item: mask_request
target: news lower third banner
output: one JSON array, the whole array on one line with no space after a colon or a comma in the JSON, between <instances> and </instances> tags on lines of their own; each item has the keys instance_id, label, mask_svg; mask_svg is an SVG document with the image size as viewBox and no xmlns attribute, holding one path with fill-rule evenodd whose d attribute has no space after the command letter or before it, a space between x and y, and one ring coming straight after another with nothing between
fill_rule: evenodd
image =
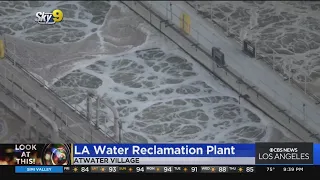
<instances>
[{"instance_id":1,"label":"news lower third banner","mask_svg":"<svg viewBox=\"0 0 320 180\"><path fill-rule=\"evenodd\" d=\"M97 164L101 165L110 164L118 165L122 164L165 165L169 164L174 165L249 165L259 164L260 165L295 165L320 165L320 144L304 143L258 143L254 144L121 144L75 144L73 147L73 164L78 165L84 165Z\"/></svg>"},{"instance_id":2,"label":"news lower third banner","mask_svg":"<svg viewBox=\"0 0 320 180\"><path fill-rule=\"evenodd\" d=\"M263 165L320 165L320 144L304 143L258 143L254 144L0 144L0 165L19 165L24 166L33 165L50 166L54 165L58 166L69 165L256 165L254 164Z\"/></svg>"},{"instance_id":3,"label":"news lower third banner","mask_svg":"<svg viewBox=\"0 0 320 180\"><path fill-rule=\"evenodd\" d=\"M226 165L237 164L246 164L251 165L255 164L255 144L75 144L73 147L73 165L89 165L93 164L98 165L104 165L108 164L119 165L130 164L134 165L138 164L149 165L182 165L180 164L189 165L203 165L222 164Z\"/></svg>"},{"instance_id":4,"label":"news lower third banner","mask_svg":"<svg viewBox=\"0 0 320 180\"><path fill-rule=\"evenodd\" d=\"M312 165L314 161L314 145L311 143L257 143L255 148L256 152L255 158L256 162L256 164L275 165L275 164L280 165L290 165L288 164L297 165Z\"/></svg>"}]
</instances>

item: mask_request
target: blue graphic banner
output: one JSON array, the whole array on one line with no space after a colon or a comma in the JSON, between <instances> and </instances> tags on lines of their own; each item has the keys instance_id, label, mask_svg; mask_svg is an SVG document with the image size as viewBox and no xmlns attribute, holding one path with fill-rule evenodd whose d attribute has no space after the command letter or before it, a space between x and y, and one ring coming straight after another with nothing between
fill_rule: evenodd
<instances>
[{"instance_id":1,"label":"blue graphic banner","mask_svg":"<svg viewBox=\"0 0 320 180\"><path fill-rule=\"evenodd\" d=\"M15 166L15 173L63 173L63 166Z\"/></svg>"},{"instance_id":2,"label":"blue graphic banner","mask_svg":"<svg viewBox=\"0 0 320 180\"><path fill-rule=\"evenodd\" d=\"M73 144L73 157L255 157L255 144Z\"/></svg>"},{"instance_id":3,"label":"blue graphic banner","mask_svg":"<svg viewBox=\"0 0 320 180\"><path fill-rule=\"evenodd\" d=\"M320 165L320 144L313 144L313 164L316 165Z\"/></svg>"}]
</instances>

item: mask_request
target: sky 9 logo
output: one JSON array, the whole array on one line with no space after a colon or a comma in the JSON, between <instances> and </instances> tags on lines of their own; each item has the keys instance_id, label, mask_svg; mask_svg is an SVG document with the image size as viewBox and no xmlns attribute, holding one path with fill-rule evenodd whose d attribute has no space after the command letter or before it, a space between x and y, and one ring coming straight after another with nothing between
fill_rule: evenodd
<instances>
[{"instance_id":1,"label":"sky 9 logo","mask_svg":"<svg viewBox=\"0 0 320 180\"><path fill-rule=\"evenodd\" d=\"M57 9L56 9L51 12L53 13L40 12L38 12L36 13L36 17L35 21L39 24L51 25L62 21L64 17L63 12L61 10Z\"/></svg>"}]
</instances>

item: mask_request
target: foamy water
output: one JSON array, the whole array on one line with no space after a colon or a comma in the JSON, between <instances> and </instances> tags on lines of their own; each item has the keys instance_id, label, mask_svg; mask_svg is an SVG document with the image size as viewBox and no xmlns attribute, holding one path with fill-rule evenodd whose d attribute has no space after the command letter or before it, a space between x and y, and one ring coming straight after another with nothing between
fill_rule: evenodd
<instances>
[{"instance_id":1,"label":"foamy water","mask_svg":"<svg viewBox=\"0 0 320 180\"><path fill-rule=\"evenodd\" d=\"M246 142L269 141L288 141L293 138L283 129L277 126L269 119L260 112L243 101L239 105L238 96L192 60L177 47L162 36L118 2L79 2L7 2L1 1L0 6L0 32L10 34L19 38L45 44L56 45L74 43L75 48L78 43L92 41L93 37L98 37L97 53L88 59L84 57L73 62L65 69L64 59L37 62L44 73L51 70L53 66L58 66L61 71L56 71L54 76L43 76L45 80L49 82L54 90L70 103L85 108L87 92L91 92L101 97L103 102L108 102L117 108L123 125L124 142L186 142L191 143L198 142ZM36 11L50 12L57 8L63 10L65 18L63 22L52 25L38 25L34 20ZM112 119L112 115L108 109L104 107L99 115L100 126L108 133L112 133L113 122L106 119ZM40 76L43 75L35 68L27 67ZM97 107L94 101L93 108ZM93 114L93 120L97 118Z\"/></svg>"},{"instance_id":2,"label":"foamy water","mask_svg":"<svg viewBox=\"0 0 320 180\"><path fill-rule=\"evenodd\" d=\"M260 59L268 64L272 63L275 70L282 76L293 79L300 83L303 87L306 81L308 90L319 97L320 97L320 31L320 5L319 1L242 1L234 2L216 1L212 2L198 1L190 1L189 3L200 10L202 14L213 19L213 20L226 29L228 26L231 36L247 38L256 43L257 54L263 54L264 58Z\"/></svg>"}]
</instances>

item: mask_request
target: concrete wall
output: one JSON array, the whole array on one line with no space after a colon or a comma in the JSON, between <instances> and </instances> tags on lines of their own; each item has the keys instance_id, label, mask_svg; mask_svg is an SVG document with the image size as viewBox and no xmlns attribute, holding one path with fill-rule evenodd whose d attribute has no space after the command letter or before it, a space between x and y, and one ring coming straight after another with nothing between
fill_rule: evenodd
<instances>
[{"instance_id":1,"label":"concrete wall","mask_svg":"<svg viewBox=\"0 0 320 180\"><path fill-rule=\"evenodd\" d=\"M260 91L267 92L271 98L278 99L279 102L286 98L290 91L283 88L277 80L272 78L272 73L269 78L269 72L264 71L263 67L255 66L250 64L251 59L244 55L241 51L234 48L230 43L217 39L217 35L212 39L212 34L209 30L201 27L204 27L197 23L199 22L190 16L191 22L190 35L187 34L181 35L180 27L180 17L181 13L188 13L183 11L176 6L172 6L172 15L170 12L170 6L168 2L152 1L151 5L147 2L130 2L124 1L124 3L139 15L152 24L156 28L166 35L170 39L183 49L188 54L214 74L217 75L234 90L242 95L247 94L251 97L247 100L252 104L289 131L297 136L304 141L309 141L318 142L319 138L315 137L311 137L316 131L310 128L305 128L305 124L301 126L301 122L296 121L285 114L267 101L269 97L265 98L259 97L256 90L251 89L246 83L239 83L238 79L234 76L228 75L228 71L221 68L217 68L210 56L210 50L214 41L207 41L211 39L217 40L216 41L215 47L221 47L222 52L225 52L227 64L231 73L240 71L241 75L237 74L238 77L244 78L248 81L253 82L254 85L258 86ZM317 111L311 110L310 115L315 121L318 116ZM174 24L172 27L166 25L161 21L165 19L169 20L167 25ZM276 93L285 94L283 97L274 97ZM199 47L195 49L193 42L199 42ZM229 54L231 50L237 52L234 54ZM292 105L296 101L300 102L296 98L292 103ZM294 113L301 117L301 113ZM281 89L279 91L273 90L277 88ZM269 87L276 87L272 89ZM244 61L240 63L239 61Z\"/></svg>"},{"instance_id":2,"label":"concrete wall","mask_svg":"<svg viewBox=\"0 0 320 180\"><path fill-rule=\"evenodd\" d=\"M193 12L185 6L181 5L184 2L177 2L173 1L170 9L170 1L149 1L152 7L172 21L175 25L179 26L181 20L179 19L181 14L184 13L189 14L191 21L190 35L209 51L212 46L220 47L222 52L224 52L226 61L229 67L239 72L244 79L259 88L259 91L264 93L270 97L274 102L302 121L308 121L303 123L316 131L320 131L319 124L320 126L320 118L319 107L315 104L303 94L292 87L284 81L268 68L260 63L244 54L238 46L231 40L225 37L217 31L216 31L205 22L200 20L201 16L196 17L195 12Z\"/></svg>"},{"instance_id":3,"label":"concrete wall","mask_svg":"<svg viewBox=\"0 0 320 180\"><path fill-rule=\"evenodd\" d=\"M113 138L104 134L99 129L95 129L90 123L86 121L74 111L73 111L65 104L40 85L33 79L25 74L23 70L11 64L9 60L5 58L4 60L0 61L0 86L3 87L0 91L0 101L15 113L31 127L35 127L36 131L40 132L46 136L51 134L52 142L60 142L62 141L78 143L89 143L93 142L98 143L114 143ZM53 135L60 135L58 136L53 137ZM63 139L61 140L54 140L56 139Z\"/></svg>"}]
</instances>

